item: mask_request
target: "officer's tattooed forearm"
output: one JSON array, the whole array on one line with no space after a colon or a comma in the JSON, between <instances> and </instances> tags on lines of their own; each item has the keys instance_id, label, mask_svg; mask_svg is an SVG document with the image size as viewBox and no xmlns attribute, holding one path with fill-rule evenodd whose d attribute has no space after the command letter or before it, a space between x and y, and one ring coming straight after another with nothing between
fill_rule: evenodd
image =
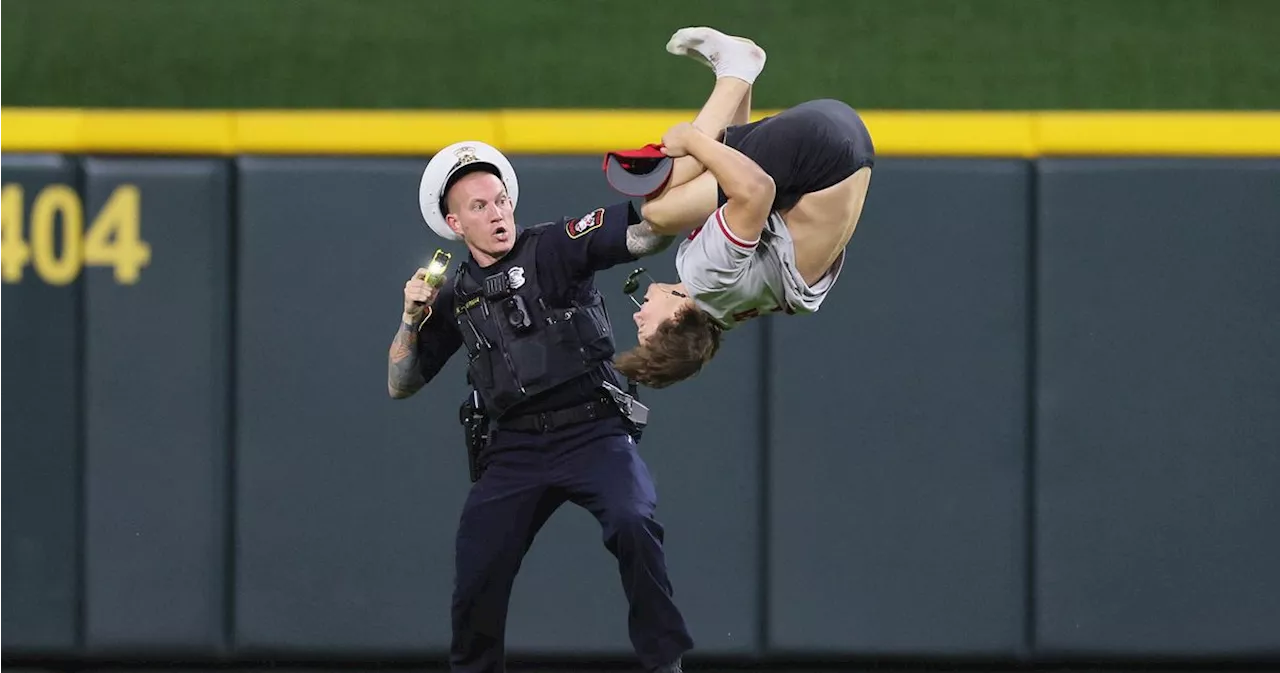
<instances>
[{"instance_id":1,"label":"officer's tattooed forearm","mask_svg":"<svg viewBox=\"0 0 1280 673\"><path fill-rule=\"evenodd\" d=\"M628 227L626 237L628 251L637 257L643 257L655 254L664 250L671 244L675 237L657 234L648 221L642 221L637 224Z\"/></svg>"},{"instance_id":2,"label":"officer's tattooed forearm","mask_svg":"<svg viewBox=\"0 0 1280 673\"><path fill-rule=\"evenodd\" d=\"M389 354L388 385L389 394L394 398L402 398L410 396L425 384L419 368L417 351L418 333L410 326L402 322L391 346Z\"/></svg>"}]
</instances>

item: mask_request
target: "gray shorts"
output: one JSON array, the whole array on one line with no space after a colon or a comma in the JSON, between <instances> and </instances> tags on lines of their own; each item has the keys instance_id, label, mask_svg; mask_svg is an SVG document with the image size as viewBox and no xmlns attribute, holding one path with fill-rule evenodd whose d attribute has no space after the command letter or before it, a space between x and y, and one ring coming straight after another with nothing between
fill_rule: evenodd
<instances>
[{"instance_id":1,"label":"gray shorts","mask_svg":"<svg viewBox=\"0 0 1280 673\"><path fill-rule=\"evenodd\" d=\"M812 313L818 310L839 276L845 259L845 251L841 250L827 272L811 286L807 284L797 268L794 242L783 218L774 211L769 217L762 235L759 252L764 256L764 263L757 272L776 275L784 290L785 302L791 313Z\"/></svg>"}]
</instances>

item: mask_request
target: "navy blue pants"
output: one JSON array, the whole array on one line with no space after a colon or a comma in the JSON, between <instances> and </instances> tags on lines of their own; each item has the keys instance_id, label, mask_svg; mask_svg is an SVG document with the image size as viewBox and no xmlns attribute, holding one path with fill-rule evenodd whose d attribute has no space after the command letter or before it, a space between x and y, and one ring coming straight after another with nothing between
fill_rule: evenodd
<instances>
[{"instance_id":1,"label":"navy blue pants","mask_svg":"<svg viewBox=\"0 0 1280 673\"><path fill-rule=\"evenodd\" d=\"M504 671L505 629L510 594L517 572L538 531L562 503L570 501L590 511L601 524L604 545L616 558L628 605L629 636L642 665L649 669L672 662L693 645L680 612L674 603L663 552L663 528L655 518L656 496L650 474L620 419L605 419L542 434L499 431L485 457L485 472L472 488L463 510L456 542L456 573L452 615L453 633L451 664L453 671L493 673Z\"/></svg>"}]
</instances>

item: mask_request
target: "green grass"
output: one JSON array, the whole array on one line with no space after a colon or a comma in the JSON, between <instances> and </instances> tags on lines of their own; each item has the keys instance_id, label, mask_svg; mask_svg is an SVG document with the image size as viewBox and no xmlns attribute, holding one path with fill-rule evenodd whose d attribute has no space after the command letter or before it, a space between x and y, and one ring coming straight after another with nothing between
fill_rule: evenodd
<instances>
[{"instance_id":1,"label":"green grass","mask_svg":"<svg viewBox=\"0 0 1280 673\"><path fill-rule=\"evenodd\" d=\"M696 107L709 89L710 71L688 60L667 55L662 47L673 29L688 25L709 25L757 39L769 52L769 64L754 93L756 107L782 107L811 97L840 97L861 108L968 109L1280 109L1280 3L1267 0L721 0L717 1L527 0L10 0L3 4L3 101L5 105L281 108Z\"/></svg>"}]
</instances>

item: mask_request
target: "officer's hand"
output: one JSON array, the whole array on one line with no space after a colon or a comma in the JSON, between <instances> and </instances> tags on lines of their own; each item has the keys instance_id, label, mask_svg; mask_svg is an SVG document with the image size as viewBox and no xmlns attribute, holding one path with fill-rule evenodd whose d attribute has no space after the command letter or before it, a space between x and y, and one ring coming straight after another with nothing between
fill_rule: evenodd
<instances>
[{"instance_id":1,"label":"officer's hand","mask_svg":"<svg viewBox=\"0 0 1280 673\"><path fill-rule=\"evenodd\" d=\"M426 307L434 302L438 289L427 284L425 280L428 272L426 268L419 268L405 285L404 294L404 313L410 316L418 317L425 311Z\"/></svg>"},{"instance_id":2,"label":"officer's hand","mask_svg":"<svg viewBox=\"0 0 1280 673\"><path fill-rule=\"evenodd\" d=\"M675 157L686 156L688 152L687 147L691 136L701 133L690 122L683 122L670 128L663 137L663 152L668 156Z\"/></svg>"}]
</instances>

